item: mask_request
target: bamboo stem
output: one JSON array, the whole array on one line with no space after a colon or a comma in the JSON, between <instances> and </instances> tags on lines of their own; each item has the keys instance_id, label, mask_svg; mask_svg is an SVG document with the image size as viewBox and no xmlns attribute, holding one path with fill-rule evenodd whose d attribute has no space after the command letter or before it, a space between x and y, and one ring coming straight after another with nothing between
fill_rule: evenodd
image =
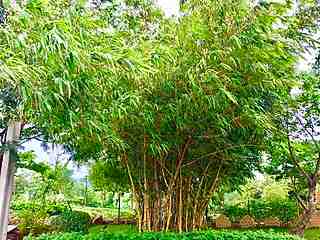
<instances>
[{"instance_id":1,"label":"bamboo stem","mask_svg":"<svg viewBox=\"0 0 320 240\"><path fill-rule=\"evenodd\" d=\"M183 202L182 195L182 181L181 170L180 172L180 180L179 195L179 207L178 226L180 234L182 231L182 224L183 208L183 204L182 200Z\"/></svg>"}]
</instances>

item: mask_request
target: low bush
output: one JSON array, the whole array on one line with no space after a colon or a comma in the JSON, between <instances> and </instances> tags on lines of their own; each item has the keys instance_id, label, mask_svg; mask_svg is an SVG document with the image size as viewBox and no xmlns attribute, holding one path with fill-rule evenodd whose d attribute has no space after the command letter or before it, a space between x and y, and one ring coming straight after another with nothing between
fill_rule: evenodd
<instances>
[{"instance_id":1,"label":"low bush","mask_svg":"<svg viewBox=\"0 0 320 240\"><path fill-rule=\"evenodd\" d=\"M299 240L300 238L289 235L282 234L273 232L257 231L201 231L199 232L193 232L180 234L172 233L148 233L140 234L136 233L130 234L112 234L104 232L97 233L85 235L78 233L74 233L55 235L43 235L35 239L38 240L129 240L127 239L134 240L196 240L243 240L241 239L250 240ZM29 236L28 240L36 240Z\"/></svg>"},{"instance_id":2,"label":"low bush","mask_svg":"<svg viewBox=\"0 0 320 240\"><path fill-rule=\"evenodd\" d=\"M18 225L21 235L29 235L27 234L38 235L44 233L50 232L54 229L48 222L51 216L61 215L65 212L70 211L68 207L64 204L58 203L60 204L46 203L46 204L39 202L31 202L14 201L10 209L13 210L13 214L15 217L16 224Z\"/></svg>"},{"instance_id":3,"label":"low bush","mask_svg":"<svg viewBox=\"0 0 320 240\"><path fill-rule=\"evenodd\" d=\"M52 224L55 226L56 230L63 232L87 232L88 230L89 225L91 221L91 218L89 214L84 212L78 211L64 211L59 215L54 218Z\"/></svg>"},{"instance_id":4,"label":"low bush","mask_svg":"<svg viewBox=\"0 0 320 240\"><path fill-rule=\"evenodd\" d=\"M242 219L241 218L248 214L248 209L237 205L235 206L225 206L223 210L223 214L227 216L230 220L232 222L238 222Z\"/></svg>"},{"instance_id":5,"label":"low bush","mask_svg":"<svg viewBox=\"0 0 320 240\"><path fill-rule=\"evenodd\" d=\"M50 226L46 225L46 220L48 216L47 212L45 210L41 209L24 208L15 213L18 220L18 224L19 230L21 235L26 235L31 234L36 235L51 231L50 230Z\"/></svg>"},{"instance_id":6,"label":"low bush","mask_svg":"<svg viewBox=\"0 0 320 240\"><path fill-rule=\"evenodd\" d=\"M31 210L35 212L36 211L45 211L47 214L52 215L57 215L62 213L63 212L68 210L68 206L64 204L58 203L60 204L51 204L53 203L48 204L44 204L37 202L22 202L16 201L18 202L13 202L12 206L11 204L11 209L17 212L18 211Z\"/></svg>"},{"instance_id":7,"label":"low bush","mask_svg":"<svg viewBox=\"0 0 320 240\"><path fill-rule=\"evenodd\" d=\"M246 215L249 215L253 217L258 221L262 221L264 219L271 217L276 217L284 223L289 223L287 222L294 220L298 216L298 212L299 208L295 202L290 200L274 201L269 202L257 199L259 200L250 201L247 206L225 206L222 213L229 217L232 222L239 222L242 217Z\"/></svg>"}]
</instances>

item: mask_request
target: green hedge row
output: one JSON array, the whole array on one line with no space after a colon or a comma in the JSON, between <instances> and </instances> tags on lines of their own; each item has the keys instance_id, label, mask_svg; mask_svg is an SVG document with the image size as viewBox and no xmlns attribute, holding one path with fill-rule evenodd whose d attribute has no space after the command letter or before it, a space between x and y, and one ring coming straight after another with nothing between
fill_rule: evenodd
<instances>
[{"instance_id":1,"label":"green hedge row","mask_svg":"<svg viewBox=\"0 0 320 240\"><path fill-rule=\"evenodd\" d=\"M254 217L256 221L261 221L269 217L276 217L284 223L289 223L287 222L292 221L297 218L298 214L299 207L296 202L289 200L277 201L269 202L261 200L254 200L249 202L247 206L225 206L221 213L229 217L232 222L239 222L241 218L247 215Z\"/></svg>"},{"instance_id":2,"label":"green hedge row","mask_svg":"<svg viewBox=\"0 0 320 240\"><path fill-rule=\"evenodd\" d=\"M299 238L289 235L282 234L280 233L260 231L201 231L199 232L193 232L180 234L174 233L148 233L140 234L136 233L128 234L112 234L104 232L97 233L93 233L86 235L79 233L67 233L55 235L43 235L36 238L28 237L27 240L89 240L299 240Z\"/></svg>"},{"instance_id":3,"label":"green hedge row","mask_svg":"<svg viewBox=\"0 0 320 240\"><path fill-rule=\"evenodd\" d=\"M40 203L34 202L24 202L16 201L11 205L11 209L17 211L28 210L37 211L44 210L50 215L54 215L59 214L65 211L67 211L69 210L68 206L61 204L48 204L44 205Z\"/></svg>"}]
</instances>

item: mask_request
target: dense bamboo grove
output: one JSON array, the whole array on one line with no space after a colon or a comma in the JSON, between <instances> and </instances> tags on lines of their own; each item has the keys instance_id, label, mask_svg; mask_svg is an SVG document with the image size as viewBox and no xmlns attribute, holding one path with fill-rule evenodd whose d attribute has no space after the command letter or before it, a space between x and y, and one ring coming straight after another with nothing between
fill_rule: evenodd
<instances>
[{"instance_id":1,"label":"dense bamboo grove","mask_svg":"<svg viewBox=\"0 0 320 240\"><path fill-rule=\"evenodd\" d=\"M280 38L282 30L274 29L274 23L279 20L274 16L283 12L282 6L257 9L232 1L208 1L204 3L194 2L184 10L190 14L180 19L180 24L174 26L172 30L175 34L167 36L167 40L175 50L169 59L165 58L156 62L155 67L159 71L154 77L159 84L144 95L141 109L134 114L127 117L119 127L122 138L128 147L121 161L127 165L134 192L139 205L139 225L141 230L146 231L170 230L187 231L201 228L205 223L205 212L212 195L224 185L232 188L240 185L246 177L250 177L260 161L259 150L269 123L268 113L272 110L273 102L281 92L281 88L289 83L289 79L293 79L292 71L296 60L294 53L289 50L288 39Z\"/></svg>"}]
</instances>

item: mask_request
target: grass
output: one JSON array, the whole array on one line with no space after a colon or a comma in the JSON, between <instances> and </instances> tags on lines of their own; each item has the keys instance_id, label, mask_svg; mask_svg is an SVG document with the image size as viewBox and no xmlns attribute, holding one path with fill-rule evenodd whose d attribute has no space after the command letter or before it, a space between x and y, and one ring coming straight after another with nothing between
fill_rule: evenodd
<instances>
[{"instance_id":1,"label":"grass","mask_svg":"<svg viewBox=\"0 0 320 240\"><path fill-rule=\"evenodd\" d=\"M306 230L304 238L305 236L305 239L310 240L320 240L320 228L313 228L315 229L310 229Z\"/></svg>"},{"instance_id":2,"label":"grass","mask_svg":"<svg viewBox=\"0 0 320 240\"><path fill-rule=\"evenodd\" d=\"M89 207L77 206L73 206L73 209L79 211L86 212L91 216L100 216L100 215L106 220L112 220L117 219L118 215L118 210L113 208L103 208ZM132 219L133 217L133 213L131 210L127 209L121 209L121 218L124 219Z\"/></svg>"}]
</instances>

